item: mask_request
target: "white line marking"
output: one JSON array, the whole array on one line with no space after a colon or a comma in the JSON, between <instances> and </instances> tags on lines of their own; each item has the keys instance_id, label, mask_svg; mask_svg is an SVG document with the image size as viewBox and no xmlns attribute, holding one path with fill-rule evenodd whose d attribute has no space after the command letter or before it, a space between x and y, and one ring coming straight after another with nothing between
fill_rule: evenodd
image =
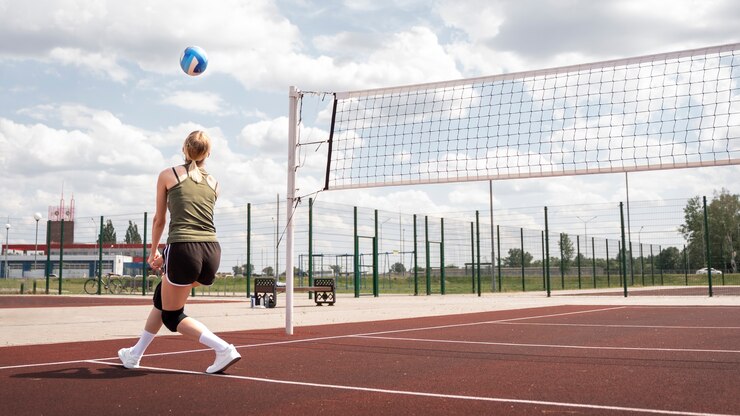
<instances>
[{"instance_id":1,"label":"white line marking","mask_svg":"<svg viewBox=\"0 0 740 416\"><path fill-rule=\"evenodd\" d=\"M615 310L627 308L626 306L612 307L560 313L497 320L458 324L445 325L428 327L373 332L369 333L353 334L311 338L283 341L269 342L236 346L237 349L244 348L253 348L292 344L297 343L313 342L345 338L350 338L358 336L382 335L386 334L450 328L497 323L501 323L531 319L545 318L605 311ZM0 370L49 365L51 366L64 364L77 363L89 361L89 359L83 359L81 360L20 365L1 367L0 365ZM211 350L206 348L185 350L171 352L148 354L143 357L164 356L175 355L209 351ZM107 357L105 358L96 358L99 360L114 360L118 357Z\"/></svg>"},{"instance_id":2,"label":"white line marking","mask_svg":"<svg viewBox=\"0 0 740 416\"><path fill-rule=\"evenodd\" d=\"M8 366L0 367L0 370L22 368L29 368L47 366L52 366L68 364L77 364L86 362L91 360L73 360L69 361L50 362L31 364L27 364ZM107 359L113 359L118 357L112 357Z\"/></svg>"},{"instance_id":3,"label":"white line marking","mask_svg":"<svg viewBox=\"0 0 740 416\"><path fill-rule=\"evenodd\" d=\"M534 319L555 317L571 315L606 311L623 309L628 308L625 306L619 306L617 307L603 308L561 313L542 315L523 317L505 319L459 324L442 325L436 326L404 329L384 331L353 335L350 336L367 335L377 335L404 332L410 332L427 330L452 328L470 326L490 324L504 323L529 319Z\"/></svg>"},{"instance_id":4,"label":"white line marking","mask_svg":"<svg viewBox=\"0 0 740 416\"><path fill-rule=\"evenodd\" d=\"M456 344L488 345L495 346L529 347L538 348L582 349L597 350L615 350L638 351L680 352L724 353L740 353L740 350L725 350L703 349L684 349L662 348L638 347L593 346L566 345L546 344L514 343L477 341L451 340L412 338L388 337L361 335L356 335L355 338L362 338L386 340L394 340L412 342L447 343Z\"/></svg>"},{"instance_id":5,"label":"white line marking","mask_svg":"<svg viewBox=\"0 0 740 416\"><path fill-rule=\"evenodd\" d=\"M585 327L623 328L638 328L661 329L681 329L679 330L695 329L706 330L710 329L731 330L740 330L740 326L679 326L657 325L637 325L615 324L592 324L558 323L539 323L517 322L498 322L503 325L524 325L547 326L562 326Z\"/></svg>"},{"instance_id":6,"label":"white line marking","mask_svg":"<svg viewBox=\"0 0 740 416\"><path fill-rule=\"evenodd\" d=\"M447 394L413 391L383 389L379 388L317 383L295 381L223 374L207 374L202 372L156 367L141 366L140 369L194 375L198 375L229 378L233 379L277 384L356 391L435 398L504 403L512 403L530 405L541 405L558 407L590 409L659 414L691 416L739 416L728 414L702 413L656 409L574 403L532 400L477 396ZM113 364L97 360L87 360L87 362L98 364L120 366L120 364Z\"/></svg>"}]
</instances>

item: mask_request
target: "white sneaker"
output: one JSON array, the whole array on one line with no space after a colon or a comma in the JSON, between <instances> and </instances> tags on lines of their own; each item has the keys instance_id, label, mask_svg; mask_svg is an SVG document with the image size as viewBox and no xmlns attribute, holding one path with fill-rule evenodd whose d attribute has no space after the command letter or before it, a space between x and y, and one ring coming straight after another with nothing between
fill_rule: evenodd
<instances>
[{"instance_id":1,"label":"white sneaker","mask_svg":"<svg viewBox=\"0 0 740 416\"><path fill-rule=\"evenodd\" d=\"M206 373L212 374L222 372L235 363L241 359L241 356L233 345L229 345L227 349L220 352L216 352L216 357L214 363L206 369Z\"/></svg>"},{"instance_id":2,"label":"white sneaker","mask_svg":"<svg viewBox=\"0 0 740 416\"><path fill-rule=\"evenodd\" d=\"M123 348L118 351L118 356L122 363L125 368L132 369L139 368L139 364L140 362L141 356L137 356L132 353L133 348Z\"/></svg>"}]
</instances>

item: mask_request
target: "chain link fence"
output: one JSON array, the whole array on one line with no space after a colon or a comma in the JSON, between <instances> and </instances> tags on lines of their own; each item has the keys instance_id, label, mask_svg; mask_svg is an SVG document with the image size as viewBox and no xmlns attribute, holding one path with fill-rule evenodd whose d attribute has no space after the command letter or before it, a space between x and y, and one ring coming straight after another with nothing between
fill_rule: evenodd
<instances>
[{"instance_id":1,"label":"chain link fence","mask_svg":"<svg viewBox=\"0 0 740 416\"><path fill-rule=\"evenodd\" d=\"M295 226L295 286L309 286L316 277L334 277L337 291L366 297L387 294L422 295L536 291L548 293L577 290L616 295L664 294L740 295L740 275L736 267L736 254L740 247L740 216L736 196L724 192L706 200L702 198L633 202L629 204L600 204L502 209L491 212L458 212L446 214L403 213L325 202L303 201L292 216ZM151 242L151 213L132 213L97 216L80 216L66 223L26 218L8 218L0 264L1 290L8 293L111 294L147 295L160 280L145 264ZM220 274L213 286L194 289L194 295L249 296L255 276L269 276L285 282L284 244L286 207L283 201L217 209L215 219L222 250ZM160 243L166 242L166 228Z\"/></svg>"}]
</instances>

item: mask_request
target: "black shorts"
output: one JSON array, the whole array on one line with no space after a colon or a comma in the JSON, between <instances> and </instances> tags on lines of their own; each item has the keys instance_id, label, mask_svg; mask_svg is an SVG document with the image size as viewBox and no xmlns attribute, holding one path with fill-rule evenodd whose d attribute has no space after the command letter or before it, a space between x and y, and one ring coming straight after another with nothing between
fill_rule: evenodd
<instances>
[{"instance_id":1,"label":"black shorts","mask_svg":"<svg viewBox=\"0 0 740 416\"><path fill-rule=\"evenodd\" d=\"M202 285L209 286L213 283L220 264L221 252L220 246L218 242L181 242L177 243L171 243L166 246L163 253L164 261L164 270L166 277L171 284L178 286L188 286L197 281Z\"/></svg>"}]
</instances>

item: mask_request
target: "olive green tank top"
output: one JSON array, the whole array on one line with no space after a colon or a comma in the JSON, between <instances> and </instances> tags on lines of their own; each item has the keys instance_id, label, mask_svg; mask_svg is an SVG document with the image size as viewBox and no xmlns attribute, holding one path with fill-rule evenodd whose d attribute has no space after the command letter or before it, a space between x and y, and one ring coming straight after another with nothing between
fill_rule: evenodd
<instances>
[{"instance_id":1,"label":"olive green tank top","mask_svg":"<svg viewBox=\"0 0 740 416\"><path fill-rule=\"evenodd\" d=\"M170 216L169 229L167 243L184 242L217 242L215 227L213 221L213 216L216 199L216 190L209 185L208 174L204 169L199 168L203 178L199 184L189 177L181 181L173 167L173 172L178 179L178 183L169 189L167 193L167 203Z\"/></svg>"}]
</instances>

